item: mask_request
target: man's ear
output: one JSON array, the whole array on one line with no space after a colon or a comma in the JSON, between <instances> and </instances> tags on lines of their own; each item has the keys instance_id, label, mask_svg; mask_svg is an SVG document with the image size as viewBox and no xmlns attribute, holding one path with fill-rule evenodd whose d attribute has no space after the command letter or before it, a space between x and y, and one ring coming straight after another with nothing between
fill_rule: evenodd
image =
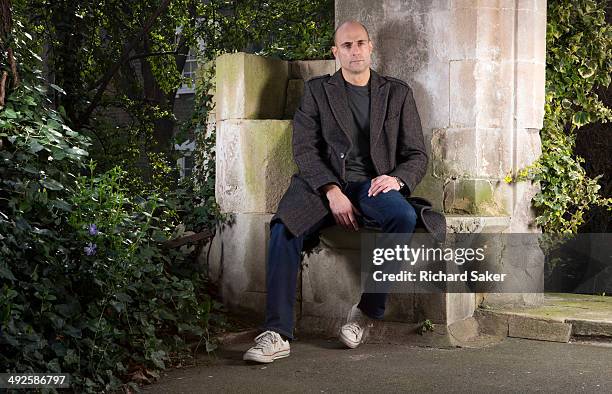
<instances>
[{"instance_id":1,"label":"man's ear","mask_svg":"<svg viewBox=\"0 0 612 394\"><path fill-rule=\"evenodd\" d=\"M335 46L333 46L331 47L332 53L336 59L337 47Z\"/></svg>"}]
</instances>

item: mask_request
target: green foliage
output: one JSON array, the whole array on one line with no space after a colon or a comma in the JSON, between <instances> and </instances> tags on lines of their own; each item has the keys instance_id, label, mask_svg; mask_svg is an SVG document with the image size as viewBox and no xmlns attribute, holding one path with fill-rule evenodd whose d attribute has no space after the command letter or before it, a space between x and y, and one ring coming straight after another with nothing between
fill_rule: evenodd
<instances>
[{"instance_id":1,"label":"green foliage","mask_svg":"<svg viewBox=\"0 0 612 394\"><path fill-rule=\"evenodd\" d=\"M195 89L194 108L191 119L183 124L178 140L185 139L191 133L194 137L196 145L193 176L185 185L197 199L194 203L192 222L207 223L213 215L220 218L214 195L215 177L215 135L214 119L210 119L210 115L214 108L213 99L215 72L214 58L224 53L240 51L255 52L261 55L274 56L289 60L323 59L331 57L330 45L333 33L334 20L333 16L334 2L329 0L276 2L212 0L197 11L203 16L201 22L196 26L194 34L206 44L198 50L199 66ZM257 46L259 50L252 49Z\"/></svg>"},{"instance_id":2,"label":"green foliage","mask_svg":"<svg viewBox=\"0 0 612 394\"><path fill-rule=\"evenodd\" d=\"M606 123L612 120L612 110L604 105L594 91L597 86L608 86L611 80L612 62L612 28L605 22L605 1L587 0L572 1L568 0L557 0L548 2L546 91L544 127L541 132L542 142L542 156L533 166L522 169L514 180L532 179L540 182L541 190L534 198L533 203L538 212L537 222L546 232L575 234L584 222L586 213L593 206L607 207L612 210L612 199L602 197L599 193L598 177L589 178L581 164L585 161L574 153L576 134L584 124L596 122Z\"/></svg>"},{"instance_id":3,"label":"green foliage","mask_svg":"<svg viewBox=\"0 0 612 394\"><path fill-rule=\"evenodd\" d=\"M210 297L207 279L194 262L198 249L192 244L169 250L163 243L190 230L213 229L222 218L214 197L215 130L206 124L212 105L214 66L202 69L192 120L184 125L183 139L193 132L198 145L194 176L178 182L172 156L153 147L162 125L173 127L172 98L181 81L179 56L201 39L206 43L200 59L213 60L219 53L248 50L291 59L329 56L328 42L333 28L333 1L275 3L175 0L135 50L137 57L122 66L91 118L76 131L80 116L92 100L103 74L117 61L127 41L135 35L160 2L151 0L120 2L55 2L14 0L16 32L22 32L14 42L23 83L18 90L11 91L5 108L0 108L0 350L1 371L72 373L75 392L112 391L157 376L158 371L190 355L187 344L199 339L209 351L215 348L207 330L224 323L219 304ZM42 80L38 53L47 45L47 67L57 85ZM120 124L102 114L109 109L127 115L128 123ZM33 41L25 32L35 33Z\"/></svg>"},{"instance_id":4,"label":"green foliage","mask_svg":"<svg viewBox=\"0 0 612 394\"><path fill-rule=\"evenodd\" d=\"M423 335L428 332L433 332L434 330L434 324L430 319L426 319L426 321L425 319L420 327L419 325L418 331L419 335Z\"/></svg>"},{"instance_id":5,"label":"green foliage","mask_svg":"<svg viewBox=\"0 0 612 394\"><path fill-rule=\"evenodd\" d=\"M253 52L269 56L276 56L287 60L332 58L330 47L334 26L334 0L322 0L308 1L302 0L278 1L263 1L211 0L204 5L200 11L204 22L197 25L196 35L206 43L203 55L204 62L210 60L223 53L240 51Z\"/></svg>"},{"instance_id":6,"label":"green foliage","mask_svg":"<svg viewBox=\"0 0 612 394\"><path fill-rule=\"evenodd\" d=\"M69 372L73 378L73 388L78 392L112 391L130 380L141 380L157 376L158 370L190 355L187 343L196 340L205 341L207 350L213 348L208 338L209 320L222 324L219 305L207 294L209 287L205 277L193 263L195 246L185 246L177 250L167 249L162 243L180 234L185 227L178 224L182 214L191 207L183 205L186 196L154 185L144 195L135 194L124 171L117 168L95 175L93 162L85 166L91 141L65 124L65 109L54 110L46 90L36 83L41 75L32 67L23 66L21 87L10 92L5 108L0 108L0 363L3 372ZM27 37L17 37L16 46L27 53ZM165 164L161 162L156 175L164 176Z\"/></svg>"},{"instance_id":7,"label":"green foliage","mask_svg":"<svg viewBox=\"0 0 612 394\"><path fill-rule=\"evenodd\" d=\"M168 251L161 243L173 237L178 211L175 199L168 203L158 193L142 197L131 195L125 184L125 172L118 167L96 176L93 162L89 166L90 175L72 175L85 169L81 164L88 140L66 126L60 114L50 108L42 90L25 84L10 97L7 107L0 112L0 135L3 141L0 192L2 202L0 214L0 275L3 284L0 290L0 362L4 371L63 372L72 374L76 391L96 392L116 389L136 374L152 377L174 357L187 355L186 341L207 337L208 322L220 307L205 293L208 287L204 276L192 263L194 247Z\"/></svg>"}]
</instances>

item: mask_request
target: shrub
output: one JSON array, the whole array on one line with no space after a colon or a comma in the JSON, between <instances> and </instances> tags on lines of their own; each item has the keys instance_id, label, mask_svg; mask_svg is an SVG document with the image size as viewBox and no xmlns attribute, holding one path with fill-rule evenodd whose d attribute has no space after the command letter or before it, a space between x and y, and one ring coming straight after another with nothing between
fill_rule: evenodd
<instances>
[{"instance_id":1,"label":"shrub","mask_svg":"<svg viewBox=\"0 0 612 394\"><path fill-rule=\"evenodd\" d=\"M72 374L75 391L106 391L115 389L130 380L155 376L156 371L186 354L188 340L207 339L208 321L219 307L206 293L208 288L204 275L194 266L190 257L193 247L170 251L161 243L171 238L178 222L179 202L175 194L138 196L127 192L124 173L119 167L95 176L93 161L87 167L82 164L87 155L88 140L64 124L60 113L50 109L42 88L25 84L10 96L6 108L0 112L0 136L2 140L0 181L0 363L4 372L60 372Z\"/></svg>"}]
</instances>

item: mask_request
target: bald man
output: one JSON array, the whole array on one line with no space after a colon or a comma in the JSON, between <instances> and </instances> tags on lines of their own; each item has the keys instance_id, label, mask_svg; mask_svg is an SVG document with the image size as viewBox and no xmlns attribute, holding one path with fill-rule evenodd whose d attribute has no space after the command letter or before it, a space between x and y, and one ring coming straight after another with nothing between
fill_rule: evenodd
<instances>
[{"instance_id":1,"label":"bald man","mask_svg":"<svg viewBox=\"0 0 612 394\"><path fill-rule=\"evenodd\" d=\"M370 68L373 45L366 28L360 22L350 20L341 24L334 33L333 55L342 67L335 73L313 78L306 82L301 103L294 116L293 129L293 155L299 171L292 177L290 185L280 202L277 212L271 221L266 277L267 294L265 323L261 334L255 338L255 345L244 354L243 360L266 363L289 355L294 326L294 307L298 272L305 238L316 236L322 228L336 224L350 231L358 231L365 221L376 223L386 233L413 234L417 219L416 211L406 199L425 175L428 159L425 151L420 120L411 88L401 80L380 75ZM349 309L346 322L339 331L339 339L347 348L355 348L364 340L366 329L374 319L383 319L387 292L364 293L358 302Z\"/></svg>"}]
</instances>

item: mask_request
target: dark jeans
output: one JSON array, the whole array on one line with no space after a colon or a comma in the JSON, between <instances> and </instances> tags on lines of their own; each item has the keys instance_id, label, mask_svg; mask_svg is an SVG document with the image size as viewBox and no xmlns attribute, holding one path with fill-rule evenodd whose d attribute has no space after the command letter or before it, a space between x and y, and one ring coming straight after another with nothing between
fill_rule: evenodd
<instances>
[{"instance_id":1,"label":"dark jeans","mask_svg":"<svg viewBox=\"0 0 612 394\"><path fill-rule=\"evenodd\" d=\"M293 340L293 311L296 295L297 278L305 237L335 223L332 215L330 214L309 229L305 234L298 237L293 236L282 222L276 221L271 224L266 277L267 296L266 305L266 316L263 329L277 332L288 338ZM366 218L379 224L384 233L413 233L416 223L417 217L414 209L398 191L393 190L386 193L380 193L374 197L368 197L367 193L370 186L371 180L360 182L350 182L344 187L343 191L353 204ZM371 318L376 319L382 319L385 309L387 293L362 293L358 306L361 311Z\"/></svg>"}]
</instances>

